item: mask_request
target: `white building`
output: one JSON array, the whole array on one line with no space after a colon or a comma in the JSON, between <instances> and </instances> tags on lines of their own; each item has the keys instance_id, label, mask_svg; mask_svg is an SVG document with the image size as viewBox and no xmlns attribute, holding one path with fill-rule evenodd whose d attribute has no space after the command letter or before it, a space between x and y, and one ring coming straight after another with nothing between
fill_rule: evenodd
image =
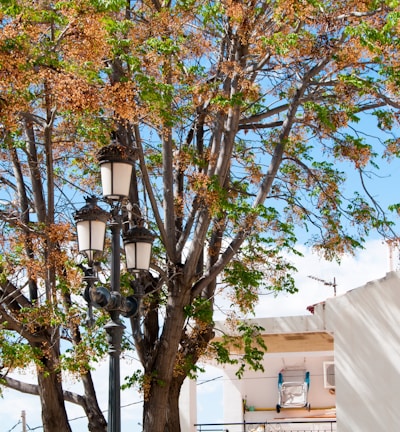
<instances>
[{"instance_id":1,"label":"white building","mask_svg":"<svg viewBox=\"0 0 400 432\"><path fill-rule=\"evenodd\" d=\"M256 319L257 324L264 328L263 337L268 348L264 358L264 372L246 371L241 381L235 376L237 366L224 366L222 370L226 378L224 382L224 423L219 430L234 432L250 431L299 430L296 422L310 422L310 430L301 425L301 430L352 432L394 432L400 429L400 273L390 272L385 278L371 282L340 296L331 298L311 308L313 314L303 316ZM180 401L187 406L182 411L182 432L193 432L200 429L193 426L196 422L195 398L195 387L193 383L185 388ZM220 324L220 331L230 331ZM278 377L280 372L282 377L280 386Z\"/></svg>"}]
</instances>

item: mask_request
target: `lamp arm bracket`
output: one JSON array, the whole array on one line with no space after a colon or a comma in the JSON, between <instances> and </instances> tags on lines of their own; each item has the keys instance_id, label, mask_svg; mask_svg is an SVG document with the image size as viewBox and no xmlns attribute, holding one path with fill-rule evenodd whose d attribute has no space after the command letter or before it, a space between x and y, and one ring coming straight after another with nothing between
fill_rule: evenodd
<instances>
[{"instance_id":1,"label":"lamp arm bracket","mask_svg":"<svg viewBox=\"0 0 400 432\"><path fill-rule=\"evenodd\" d=\"M96 288L92 286L89 289L89 295L90 303L97 308L103 309L109 312L113 311L117 311L126 317L131 317L135 315L138 310L138 306L139 302L137 298L133 296L123 297L120 292L114 291L110 291L106 288L101 286Z\"/></svg>"}]
</instances>

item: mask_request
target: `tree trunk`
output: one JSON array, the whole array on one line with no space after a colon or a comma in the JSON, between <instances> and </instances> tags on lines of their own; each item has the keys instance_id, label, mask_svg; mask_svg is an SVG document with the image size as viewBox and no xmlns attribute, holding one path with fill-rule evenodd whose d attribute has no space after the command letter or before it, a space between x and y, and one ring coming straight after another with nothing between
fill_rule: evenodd
<instances>
[{"instance_id":1,"label":"tree trunk","mask_svg":"<svg viewBox=\"0 0 400 432\"><path fill-rule=\"evenodd\" d=\"M143 432L180 432L179 399L180 392L183 380L174 378L169 386L155 385L152 386L153 394L144 403L144 409Z\"/></svg>"},{"instance_id":2,"label":"tree trunk","mask_svg":"<svg viewBox=\"0 0 400 432\"><path fill-rule=\"evenodd\" d=\"M166 422L165 416L168 397L169 392L169 388L152 384L152 388L151 395L149 395L147 400L145 400L143 407L143 432L164 432L164 426Z\"/></svg>"},{"instance_id":3,"label":"tree trunk","mask_svg":"<svg viewBox=\"0 0 400 432\"><path fill-rule=\"evenodd\" d=\"M166 315L163 333L160 339L155 360L152 364L148 364L145 370L146 377L149 381L146 388L145 382L145 397L143 417L143 432L165 432L168 417L167 410L170 398L170 390L173 380L176 357L178 351L182 333L182 329L186 318L184 311L184 306L188 304L190 297L190 290L185 290L177 278L172 289L173 293L170 297L166 310Z\"/></svg>"},{"instance_id":4,"label":"tree trunk","mask_svg":"<svg viewBox=\"0 0 400 432\"><path fill-rule=\"evenodd\" d=\"M165 432L180 432L181 430L180 422L179 401L180 393L185 377L186 376L180 375L178 377L174 377L171 383L170 388L168 401L167 414L167 420L165 430Z\"/></svg>"},{"instance_id":5,"label":"tree trunk","mask_svg":"<svg viewBox=\"0 0 400 432\"><path fill-rule=\"evenodd\" d=\"M180 414L179 401L181 389L185 379L189 374L189 370L179 368L180 372L179 374L175 372L171 381L168 400L166 426L164 432L180 432L181 428L180 419ZM185 341L184 348L181 345L180 353L185 359L189 358L191 359L190 363L196 364L198 361L201 355L205 350L209 342L214 336L213 325L210 323L206 328L202 327L201 331L196 331L195 327L193 327L193 331L196 336Z\"/></svg>"},{"instance_id":6,"label":"tree trunk","mask_svg":"<svg viewBox=\"0 0 400 432\"><path fill-rule=\"evenodd\" d=\"M91 374L89 371L88 373L82 376L82 382L84 386L85 399L85 405L84 409L88 419L88 430L91 432L107 432L107 423L101 410L98 404Z\"/></svg>"},{"instance_id":7,"label":"tree trunk","mask_svg":"<svg viewBox=\"0 0 400 432\"><path fill-rule=\"evenodd\" d=\"M55 372L53 368L46 368L38 369L38 378L39 392L42 409L43 432L72 432L68 420L64 400L60 374Z\"/></svg>"}]
</instances>

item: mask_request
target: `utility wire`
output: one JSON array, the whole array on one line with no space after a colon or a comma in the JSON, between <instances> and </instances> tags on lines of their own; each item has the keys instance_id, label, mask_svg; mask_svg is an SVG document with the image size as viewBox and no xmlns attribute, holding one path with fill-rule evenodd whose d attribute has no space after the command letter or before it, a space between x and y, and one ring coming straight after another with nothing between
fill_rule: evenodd
<instances>
[{"instance_id":1,"label":"utility wire","mask_svg":"<svg viewBox=\"0 0 400 432\"><path fill-rule=\"evenodd\" d=\"M121 408L125 408L131 406L143 403L143 399L139 401L130 403L129 404L121 405ZM27 427L28 431L33 431L41 429L43 429L43 426L38 426L31 428L28 424ZM70 419L68 419L68 422L72 422L78 420L80 420L88 417L84 415L85 416L81 416ZM8 432L12 432L17 426L21 424L21 421L18 421L12 428L7 431ZM105 413L109 411L108 410L104 410L101 412Z\"/></svg>"},{"instance_id":2,"label":"utility wire","mask_svg":"<svg viewBox=\"0 0 400 432\"><path fill-rule=\"evenodd\" d=\"M223 378L223 376L217 376L217 377L202 381L197 383L197 386L199 386L203 384L211 382Z\"/></svg>"},{"instance_id":3,"label":"utility wire","mask_svg":"<svg viewBox=\"0 0 400 432\"><path fill-rule=\"evenodd\" d=\"M12 427L12 428L7 431L8 432L10 432L14 430L17 426L21 424L21 421L17 421L19 422Z\"/></svg>"}]
</instances>

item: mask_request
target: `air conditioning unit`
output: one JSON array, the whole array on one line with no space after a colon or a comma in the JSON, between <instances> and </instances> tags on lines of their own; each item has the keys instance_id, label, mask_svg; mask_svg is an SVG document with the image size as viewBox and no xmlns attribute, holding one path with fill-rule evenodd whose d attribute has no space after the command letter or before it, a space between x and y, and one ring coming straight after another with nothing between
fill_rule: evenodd
<instances>
[{"instance_id":1,"label":"air conditioning unit","mask_svg":"<svg viewBox=\"0 0 400 432\"><path fill-rule=\"evenodd\" d=\"M323 362L323 368L324 384L324 388L331 389L335 389L335 368L334 361L325 361L327 362Z\"/></svg>"}]
</instances>

